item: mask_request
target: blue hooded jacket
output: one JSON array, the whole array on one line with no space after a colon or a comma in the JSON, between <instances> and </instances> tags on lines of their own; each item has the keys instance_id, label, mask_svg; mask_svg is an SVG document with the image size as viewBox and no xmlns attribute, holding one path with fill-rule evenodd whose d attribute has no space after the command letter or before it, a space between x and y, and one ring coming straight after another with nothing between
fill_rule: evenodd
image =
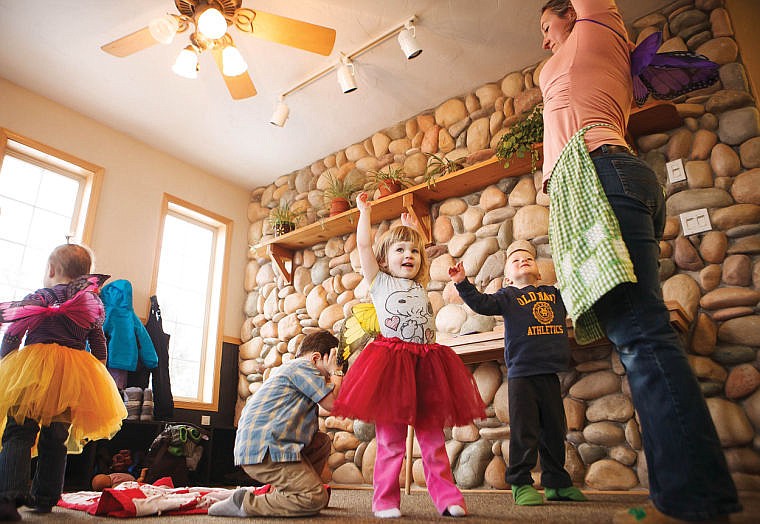
<instances>
[{"instance_id":1,"label":"blue hooded jacket","mask_svg":"<svg viewBox=\"0 0 760 524\"><path fill-rule=\"evenodd\" d=\"M111 282L101 289L100 295L105 307L105 318L103 329L108 341L108 353L107 368L135 371L139 359L147 369L157 368L158 362L158 356L147 331L134 312L132 304L132 286L129 281L121 279Z\"/></svg>"}]
</instances>

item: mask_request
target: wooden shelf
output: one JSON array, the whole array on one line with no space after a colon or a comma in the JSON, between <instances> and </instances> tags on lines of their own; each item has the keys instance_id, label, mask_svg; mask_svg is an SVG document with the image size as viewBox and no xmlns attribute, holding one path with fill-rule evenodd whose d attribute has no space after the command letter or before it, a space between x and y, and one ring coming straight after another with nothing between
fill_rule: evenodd
<instances>
[{"instance_id":1,"label":"wooden shelf","mask_svg":"<svg viewBox=\"0 0 760 524\"><path fill-rule=\"evenodd\" d=\"M640 108L636 107L632 109L629 119L628 132L634 138L644 135L663 132L683 125L683 120L678 113L674 104L670 102L651 99Z\"/></svg>"},{"instance_id":2,"label":"wooden shelf","mask_svg":"<svg viewBox=\"0 0 760 524\"><path fill-rule=\"evenodd\" d=\"M397 218L405 211L414 214L426 232L427 240L430 241L430 204L450 198L465 195L479 191L507 177L517 177L531 172L531 157L527 155L523 158L513 158L508 169L503 167L504 161L495 157L438 178L434 187L429 187L423 183L371 202L373 224ZM267 256L271 257L288 281L292 282L293 273L292 261L294 252L328 240L333 237L344 235L355 230L359 215L359 210L354 208L342 213L299 228L286 234L272 238L251 247L252 252L258 257ZM535 168L540 168L543 162L540 157ZM539 149L540 156L543 149Z\"/></svg>"},{"instance_id":3,"label":"wooden shelf","mask_svg":"<svg viewBox=\"0 0 760 524\"><path fill-rule=\"evenodd\" d=\"M476 192L507 177L517 177L531 172L531 158L528 154L523 158L512 157L509 168L503 168L504 162L495 157L439 178L432 189L423 183L371 202L373 223L398 218L403 211L414 214L425 231L427 240L431 240L429 211L431 203ZM294 270L292 263L294 252L354 231L359 213L355 208L297 229L250 247L255 257L269 256L291 284ZM677 112L674 104L664 101L651 100L642 107L633 109L630 116L628 131L633 137L665 131L682 125L683 121ZM536 167L541 168L543 150L539 147L539 160Z\"/></svg>"}]
</instances>

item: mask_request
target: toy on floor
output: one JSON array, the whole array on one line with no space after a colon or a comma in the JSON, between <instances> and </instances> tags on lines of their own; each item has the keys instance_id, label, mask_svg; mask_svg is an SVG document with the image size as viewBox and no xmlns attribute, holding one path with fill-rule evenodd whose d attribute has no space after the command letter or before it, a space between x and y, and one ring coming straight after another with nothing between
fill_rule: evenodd
<instances>
[{"instance_id":1,"label":"toy on floor","mask_svg":"<svg viewBox=\"0 0 760 524\"><path fill-rule=\"evenodd\" d=\"M118 472L117 473L105 474L98 474L93 477L92 482L92 488L96 491L102 491L107 488L113 488L124 482L135 481L135 477L128 473Z\"/></svg>"}]
</instances>

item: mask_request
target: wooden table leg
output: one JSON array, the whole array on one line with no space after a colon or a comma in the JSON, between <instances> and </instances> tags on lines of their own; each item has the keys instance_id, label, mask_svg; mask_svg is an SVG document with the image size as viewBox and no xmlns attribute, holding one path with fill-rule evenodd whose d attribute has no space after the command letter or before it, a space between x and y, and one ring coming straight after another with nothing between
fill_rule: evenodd
<instances>
[{"instance_id":1,"label":"wooden table leg","mask_svg":"<svg viewBox=\"0 0 760 524\"><path fill-rule=\"evenodd\" d=\"M413 454L413 450L414 430L413 426L408 426L406 445L406 459L405 482L405 492L407 495L411 493L412 476Z\"/></svg>"}]
</instances>

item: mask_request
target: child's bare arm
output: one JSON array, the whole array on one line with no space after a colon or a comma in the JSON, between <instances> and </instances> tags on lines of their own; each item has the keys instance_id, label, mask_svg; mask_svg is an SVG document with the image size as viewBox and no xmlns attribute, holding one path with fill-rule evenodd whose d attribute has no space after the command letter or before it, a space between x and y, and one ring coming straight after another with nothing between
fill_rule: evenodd
<instances>
[{"instance_id":1,"label":"child's bare arm","mask_svg":"<svg viewBox=\"0 0 760 524\"><path fill-rule=\"evenodd\" d=\"M366 192L362 192L357 198L357 208L361 211L357 225L357 247L361 264L362 274L368 282L372 281L379 271L379 267L372 248L371 217L371 207L368 201L368 196Z\"/></svg>"}]
</instances>

